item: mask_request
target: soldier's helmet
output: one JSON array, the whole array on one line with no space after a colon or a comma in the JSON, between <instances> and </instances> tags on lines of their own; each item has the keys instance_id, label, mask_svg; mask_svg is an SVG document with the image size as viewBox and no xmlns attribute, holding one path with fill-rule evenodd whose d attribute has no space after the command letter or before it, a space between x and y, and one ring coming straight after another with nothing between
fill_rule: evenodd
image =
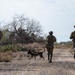
<instances>
[{"instance_id":1,"label":"soldier's helmet","mask_svg":"<svg viewBox=\"0 0 75 75\"><path fill-rule=\"evenodd\" d=\"M50 31L49 34L52 35L53 33L53 31Z\"/></svg>"}]
</instances>

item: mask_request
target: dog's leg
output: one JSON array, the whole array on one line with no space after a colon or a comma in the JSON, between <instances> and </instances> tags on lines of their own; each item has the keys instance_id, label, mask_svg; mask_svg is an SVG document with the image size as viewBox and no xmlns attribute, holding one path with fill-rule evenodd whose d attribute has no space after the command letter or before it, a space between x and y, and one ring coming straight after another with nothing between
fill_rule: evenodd
<instances>
[{"instance_id":1,"label":"dog's leg","mask_svg":"<svg viewBox=\"0 0 75 75\"><path fill-rule=\"evenodd\" d=\"M28 60L34 57L32 55Z\"/></svg>"},{"instance_id":2,"label":"dog's leg","mask_svg":"<svg viewBox=\"0 0 75 75\"><path fill-rule=\"evenodd\" d=\"M42 58L45 60L45 58L43 56Z\"/></svg>"},{"instance_id":3,"label":"dog's leg","mask_svg":"<svg viewBox=\"0 0 75 75\"><path fill-rule=\"evenodd\" d=\"M43 58L45 61L45 57L44 59L43 54L38 55L41 57L39 58Z\"/></svg>"},{"instance_id":4,"label":"dog's leg","mask_svg":"<svg viewBox=\"0 0 75 75\"><path fill-rule=\"evenodd\" d=\"M36 60L36 56L34 56L34 60Z\"/></svg>"},{"instance_id":5,"label":"dog's leg","mask_svg":"<svg viewBox=\"0 0 75 75\"><path fill-rule=\"evenodd\" d=\"M45 59L42 54L42 57L45 61Z\"/></svg>"}]
</instances>

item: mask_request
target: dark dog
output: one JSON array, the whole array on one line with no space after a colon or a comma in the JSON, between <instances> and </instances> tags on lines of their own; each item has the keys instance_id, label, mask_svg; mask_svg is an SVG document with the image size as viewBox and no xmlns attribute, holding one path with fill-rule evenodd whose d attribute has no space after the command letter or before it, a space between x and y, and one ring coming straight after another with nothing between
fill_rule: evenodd
<instances>
[{"instance_id":1,"label":"dark dog","mask_svg":"<svg viewBox=\"0 0 75 75\"><path fill-rule=\"evenodd\" d=\"M45 48L43 52L37 52L33 50L34 51L29 50L27 54L30 54L32 56L28 59L30 59L34 57L36 60L36 56L40 56L40 58L46 59L43 57L43 53L45 50Z\"/></svg>"}]
</instances>

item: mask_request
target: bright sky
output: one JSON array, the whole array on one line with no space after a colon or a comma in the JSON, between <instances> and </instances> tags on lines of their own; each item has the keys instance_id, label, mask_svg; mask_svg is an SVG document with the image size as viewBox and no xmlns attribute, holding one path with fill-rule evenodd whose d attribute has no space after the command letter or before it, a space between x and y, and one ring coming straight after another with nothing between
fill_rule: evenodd
<instances>
[{"instance_id":1,"label":"bright sky","mask_svg":"<svg viewBox=\"0 0 75 75\"><path fill-rule=\"evenodd\" d=\"M6 22L10 21L15 14L20 14L18 15L24 14L28 17L29 17L38 21L39 21L42 27L43 31L44 34L48 34L48 32L52 30L53 31L55 36L56 36L58 42L61 41L67 41L71 40L69 38L71 32L74 31L73 25L74 27L75 23L75 0L0 0L0 22L4 22L2 21Z\"/></svg>"}]
</instances>

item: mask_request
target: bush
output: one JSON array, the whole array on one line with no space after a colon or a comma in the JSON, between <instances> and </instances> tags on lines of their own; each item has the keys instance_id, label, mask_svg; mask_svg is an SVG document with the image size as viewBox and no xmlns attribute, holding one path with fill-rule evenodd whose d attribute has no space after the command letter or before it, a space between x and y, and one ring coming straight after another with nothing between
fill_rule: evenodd
<instances>
[{"instance_id":1,"label":"bush","mask_svg":"<svg viewBox=\"0 0 75 75\"><path fill-rule=\"evenodd\" d=\"M17 45L3 45L5 46L0 46L0 52L5 52L10 51L14 52L19 51L23 48Z\"/></svg>"},{"instance_id":2,"label":"bush","mask_svg":"<svg viewBox=\"0 0 75 75\"><path fill-rule=\"evenodd\" d=\"M10 62L13 58L13 54L10 52L4 52L6 53L0 52L0 62Z\"/></svg>"}]
</instances>

